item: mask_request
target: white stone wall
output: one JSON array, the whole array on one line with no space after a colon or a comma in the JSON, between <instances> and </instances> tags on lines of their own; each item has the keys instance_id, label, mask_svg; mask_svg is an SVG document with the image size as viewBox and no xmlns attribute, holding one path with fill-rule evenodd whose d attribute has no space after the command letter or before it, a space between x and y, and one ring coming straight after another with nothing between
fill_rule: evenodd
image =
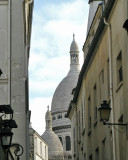
<instances>
[{"instance_id":1,"label":"white stone wall","mask_svg":"<svg viewBox=\"0 0 128 160\"><path fill-rule=\"evenodd\" d=\"M28 160L48 160L48 145L44 140L34 129L30 128L29 129L29 149L30 159Z\"/></svg>"},{"instance_id":2,"label":"white stone wall","mask_svg":"<svg viewBox=\"0 0 128 160\"><path fill-rule=\"evenodd\" d=\"M27 23L26 22L25 15L28 11L25 11L25 1L23 0L2 0L4 1L0 1L0 69L1 69L3 73L0 78L0 104L10 104L12 108L14 111L14 118L18 126L18 128L11 130L14 134L13 136L12 143L18 143L23 146L24 152L22 156L21 155L20 160L28 160L29 158L28 141L28 132L29 116L28 93L28 60L29 50L27 47L29 42L30 44L30 38L29 40L26 38L28 33L26 31L26 27ZM28 15L27 19L31 18L32 14ZM31 31L27 31L29 32L30 35ZM28 41L25 40L27 39ZM0 152L1 154L1 149Z\"/></svg>"},{"instance_id":3,"label":"white stone wall","mask_svg":"<svg viewBox=\"0 0 128 160\"><path fill-rule=\"evenodd\" d=\"M48 148L47 144L43 141L41 137L35 133L34 136L34 150L35 156L34 154L35 159L33 160L48 160Z\"/></svg>"}]
</instances>

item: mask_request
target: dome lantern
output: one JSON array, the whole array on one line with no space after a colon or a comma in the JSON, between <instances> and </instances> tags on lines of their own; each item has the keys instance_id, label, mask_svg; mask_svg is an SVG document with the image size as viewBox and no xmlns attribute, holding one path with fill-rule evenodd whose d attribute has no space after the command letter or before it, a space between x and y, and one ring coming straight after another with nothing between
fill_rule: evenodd
<instances>
[{"instance_id":1,"label":"dome lantern","mask_svg":"<svg viewBox=\"0 0 128 160\"><path fill-rule=\"evenodd\" d=\"M70 47L70 60L71 66L73 64L74 65L78 65L79 63L79 49L77 44L75 40L75 34L73 34L73 40Z\"/></svg>"},{"instance_id":2,"label":"dome lantern","mask_svg":"<svg viewBox=\"0 0 128 160\"><path fill-rule=\"evenodd\" d=\"M49 106L47 107L48 109L45 116L46 124L46 130L52 130L52 116L50 111L49 110Z\"/></svg>"}]
</instances>

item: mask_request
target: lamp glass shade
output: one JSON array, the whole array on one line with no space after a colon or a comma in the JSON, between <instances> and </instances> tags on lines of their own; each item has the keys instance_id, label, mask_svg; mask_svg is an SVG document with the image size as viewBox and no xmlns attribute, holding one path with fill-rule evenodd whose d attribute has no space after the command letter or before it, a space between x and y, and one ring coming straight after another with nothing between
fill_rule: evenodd
<instances>
[{"instance_id":1,"label":"lamp glass shade","mask_svg":"<svg viewBox=\"0 0 128 160\"><path fill-rule=\"evenodd\" d=\"M1 137L2 144L4 147L8 147L12 144L11 143L12 136L8 135L5 135Z\"/></svg>"},{"instance_id":2,"label":"lamp glass shade","mask_svg":"<svg viewBox=\"0 0 128 160\"><path fill-rule=\"evenodd\" d=\"M101 109L100 110L100 116L101 120L105 121L109 121L110 114L111 110L111 108L103 108Z\"/></svg>"},{"instance_id":3,"label":"lamp glass shade","mask_svg":"<svg viewBox=\"0 0 128 160\"><path fill-rule=\"evenodd\" d=\"M11 144L12 138L13 132L12 134L10 127L9 129L5 128L4 128L2 132L1 134L0 132L1 142L2 146L6 148L8 148Z\"/></svg>"},{"instance_id":4,"label":"lamp glass shade","mask_svg":"<svg viewBox=\"0 0 128 160\"><path fill-rule=\"evenodd\" d=\"M109 121L109 120L111 109L108 103L106 103L108 102L104 100L102 104L101 105L101 106L98 110L100 111L100 115L101 121L105 121L103 122Z\"/></svg>"}]
</instances>

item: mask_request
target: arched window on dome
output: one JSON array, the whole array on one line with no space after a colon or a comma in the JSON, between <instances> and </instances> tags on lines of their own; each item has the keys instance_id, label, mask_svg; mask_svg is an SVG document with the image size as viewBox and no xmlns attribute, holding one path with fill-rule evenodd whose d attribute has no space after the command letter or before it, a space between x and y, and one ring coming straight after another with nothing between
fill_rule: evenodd
<instances>
[{"instance_id":1,"label":"arched window on dome","mask_svg":"<svg viewBox=\"0 0 128 160\"><path fill-rule=\"evenodd\" d=\"M60 113L57 117L58 119L62 119L62 115Z\"/></svg>"},{"instance_id":2,"label":"arched window on dome","mask_svg":"<svg viewBox=\"0 0 128 160\"><path fill-rule=\"evenodd\" d=\"M52 120L56 120L56 117L54 116L53 115Z\"/></svg>"},{"instance_id":3,"label":"arched window on dome","mask_svg":"<svg viewBox=\"0 0 128 160\"><path fill-rule=\"evenodd\" d=\"M70 136L66 136L65 141L66 139L66 151L70 151L71 149L71 141Z\"/></svg>"},{"instance_id":4,"label":"arched window on dome","mask_svg":"<svg viewBox=\"0 0 128 160\"><path fill-rule=\"evenodd\" d=\"M63 146L63 142L62 137L59 137L61 143Z\"/></svg>"}]
</instances>

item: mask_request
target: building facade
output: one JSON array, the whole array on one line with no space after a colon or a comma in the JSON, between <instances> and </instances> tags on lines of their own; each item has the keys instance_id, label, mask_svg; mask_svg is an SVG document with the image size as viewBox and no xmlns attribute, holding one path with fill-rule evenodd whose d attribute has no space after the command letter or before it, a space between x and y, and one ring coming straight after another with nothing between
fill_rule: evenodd
<instances>
[{"instance_id":1,"label":"building facade","mask_svg":"<svg viewBox=\"0 0 128 160\"><path fill-rule=\"evenodd\" d=\"M29 115L28 92L28 64L30 44L31 34L32 13L33 9L33 1L25 0L6 0L2 1L2 0L0 2L0 70L1 68L3 74L1 75L0 80L0 103L1 105L5 104L9 104L14 111L14 118L18 126L18 128L11 130L14 134L13 136L12 143L18 143L23 146L24 152L21 158L19 159L24 160L30 159L29 158L29 122ZM0 145L0 159L5 159L4 157L4 153L2 152L2 148Z\"/></svg>"},{"instance_id":2,"label":"building facade","mask_svg":"<svg viewBox=\"0 0 128 160\"><path fill-rule=\"evenodd\" d=\"M127 98L128 94L128 74L127 70L128 66L128 36L127 31L128 27L127 23L128 13L128 1L122 0L107 0L98 5L90 26L87 33L87 37L83 47L84 55L84 63L81 70L76 88L73 94L73 99L70 104L68 111L68 116L71 120L71 126L72 144L73 148L72 149L73 159L76 160L95 160L126 160L128 156L128 142L126 130L128 128L125 126L121 127L120 125L112 126L104 126L100 119L98 109L103 101L106 100L109 104L111 108L111 113L109 121L111 123L115 123L126 124L128 121L128 108L127 106L128 102ZM89 0L90 5L94 4L96 0Z\"/></svg>"},{"instance_id":3,"label":"building facade","mask_svg":"<svg viewBox=\"0 0 128 160\"><path fill-rule=\"evenodd\" d=\"M54 93L52 101L51 110L53 120L52 127L53 131L56 133L60 140L63 146L64 152L64 158L65 160L70 159L72 159L71 148L71 125L70 121L66 116L69 104L73 97L72 94L72 90L76 87L77 79L78 81L79 69L79 51L78 46L75 40L75 35L73 35L73 40L70 47L70 69L67 75L60 83Z\"/></svg>"},{"instance_id":4,"label":"building facade","mask_svg":"<svg viewBox=\"0 0 128 160\"><path fill-rule=\"evenodd\" d=\"M49 106L45 116L46 124L46 129L44 133L42 134L42 138L47 142L48 146L48 160L63 160L63 155L64 153L62 145L57 135L53 132L52 127L52 116L50 111L49 110Z\"/></svg>"},{"instance_id":5,"label":"building facade","mask_svg":"<svg viewBox=\"0 0 128 160\"><path fill-rule=\"evenodd\" d=\"M29 130L30 145L29 150L30 157L29 160L48 160L48 145L43 139L34 129L30 127Z\"/></svg>"}]
</instances>

